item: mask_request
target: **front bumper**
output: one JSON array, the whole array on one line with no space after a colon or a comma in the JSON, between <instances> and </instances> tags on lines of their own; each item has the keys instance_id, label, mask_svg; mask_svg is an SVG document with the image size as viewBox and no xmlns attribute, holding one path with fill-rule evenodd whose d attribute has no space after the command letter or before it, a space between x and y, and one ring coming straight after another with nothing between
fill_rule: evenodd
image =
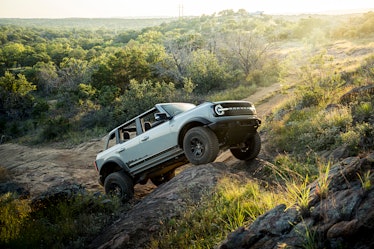
<instances>
[{"instance_id":1,"label":"front bumper","mask_svg":"<svg viewBox=\"0 0 374 249\"><path fill-rule=\"evenodd\" d=\"M221 144L223 144L227 146L231 146L239 144L245 142L252 136L256 133L258 128L261 124L261 120L257 118L253 118L249 119L231 119L223 120L210 124L208 127L213 130L219 140Z\"/></svg>"}]
</instances>

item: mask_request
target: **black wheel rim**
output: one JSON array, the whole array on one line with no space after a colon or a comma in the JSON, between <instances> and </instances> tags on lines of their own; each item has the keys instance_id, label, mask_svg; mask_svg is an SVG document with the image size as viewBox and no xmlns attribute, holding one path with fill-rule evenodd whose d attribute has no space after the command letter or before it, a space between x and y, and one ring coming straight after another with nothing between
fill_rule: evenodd
<instances>
[{"instance_id":1,"label":"black wheel rim","mask_svg":"<svg viewBox=\"0 0 374 249\"><path fill-rule=\"evenodd\" d=\"M245 153L249 151L249 150L253 150L254 146L254 139L252 138L246 141L248 142L245 142L245 146L241 148L240 147L241 152Z\"/></svg>"},{"instance_id":2,"label":"black wheel rim","mask_svg":"<svg viewBox=\"0 0 374 249\"><path fill-rule=\"evenodd\" d=\"M193 138L191 141L191 150L192 154L196 157L200 157L204 154L205 150L205 147L203 142L197 138Z\"/></svg>"},{"instance_id":3,"label":"black wheel rim","mask_svg":"<svg viewBox=\"0 0 374 249\"><path fill-rule=\"evenodd\" d=\"M122 197L122 191L121 187L117 184L111 184L110 187L110 191L109 189L110 195L118 197Z\"/></svg>"},{"instance_id":4,"label":"black wheel rim","mask_svg":"<svg viewBox=\"0 0 374 249\"><path fill-rule=\"evenodd\" d=\"M248 151L249 149L249 145L246 143L245 147L240 148L240 151L244 153Z\"/></svg>"}]
</instances>

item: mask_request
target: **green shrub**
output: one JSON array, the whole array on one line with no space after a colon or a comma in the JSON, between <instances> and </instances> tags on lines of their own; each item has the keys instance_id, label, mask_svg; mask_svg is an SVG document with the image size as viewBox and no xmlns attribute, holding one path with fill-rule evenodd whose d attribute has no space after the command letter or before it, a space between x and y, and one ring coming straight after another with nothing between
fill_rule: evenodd
<instances>
[{"instance_id":1,"label":"green shrub","mask_svg":"<svg viewBox=\"0 0 374 249\"><path fill-rule=\"evenodd\" d=\"M366 151L374 148L374 127L372 123L361 123L363 124L358 124L356 127L357 130L360 134L360 140L358 145L360 149Z\"/></svg>"},{"instance_id":2,"label":"green shrub","mask_svg":"<svg viewBox=\"0 0 374 249\"><path fill-rule=\"evenodd\" d=\"M108 106L112 105L115 100L120 96L120 91L121 89L115 86L111 86L105 85L100 89L100 91L98 95L98 100L101 105L105 107Z\"/></svg>"},{"instance_id":3,"label":"green shrub","mask_svg":"<svg viewBox=\"0 0 374 249\"><path fill-rule=\"evenodd\" d=\"M309 107L318 106L323 98L323 90L319 88L313 89L303 88L305 89L300 91L301 97L299 104L299 108L305 108Z\"/></svg>"},{"instance_id":4,"label":"green shrub","mask_svg":"<svg viewBox=\"0 0 374 249\"><path fill-rule=\"evenodd\" d=\"M65 134L71 127L71 125L69 119L61 116L59 117L54 118L48 120L43 128L42 132L40 136L40 141L50 141L59 138L61 139Z\"/></svg>"},{"instance_id":5,"label":"green shrub","mask_svg":"<svg viewBox=\"0 0 374 249\"><path fill-rule=\"evenodd\" d=\"M98 233L102 227L119 214L120 210L127 207L121 207L121 203L118 199L113 199L109 202L102 197L94 197L90 194L84 195L79 195L71 199L58 201L49 206L40 206L36 207L28 200L19 200L15 195L7 194L0 197L0 206L1 210L0 215L1 230L0 245L6 248L83 248L88 246L90 236Z\"/></svg>"},{"instance_id":6,"label":"green shrub","mask_svg":"<svg viewBox=\"0 0 374 249\"><path fill-rule=\"evenodd\" d=\"M11 242L22 236L24 225L28 222L31 211L28 200L19 200L13 193L8 193L0 196L0 210L1 208L0 217L0 225L1 223L0 232L0 245L6 245Z\"/></svg>"},{"instance_id":7,"label":"green shrub","mask_svg":"<svg viewBox=\"0 0 374 249\"><path fill-rule=\"evenodd\" d=\"M265 63L261 69L255 69L250 72L246 79L249 83L250 81L251 85L264 86L268 86L275 83L276 82L278 82L281 69L281 68L278 61L274 59Z\"/></svg>"},{"instance_id":8,"label":"green shrub","mask_svg":"<svg viewBox=\"0 0 374 249\"><path fill-rule=\"evenodd\" d=\"M339 138L337 142L339 144L345 144L351 152L356 153L358 152L359 148L359 143L361 138L361 134L357 131L353 130L349 130L349 131L342 133L341 133Z\"/></svg>"},{"instance_id":9,"label":"green shrub","mask_svg":"<svg viewBox=\"0 0 374 249\"><path fill-rule=\"evenodd\" d=\"M323 129L334 128L338 129L340 131L345 131L352 123L353 119L349 108L347 107L342 107L326 112L327 111L320 112L316 119L321 119L321 126Z\"/></svg>"},{"instance_id":10,"label":"green shrub","mask_svg":"<svg viewBox=\"0 0 374 249\"><path fill-rule=\"evenodd\" d=\"M354 120L357 122L369 122L371 117L374 121L374 106L373 102L363 102L353 107L352 114L354 116Z\"/></svg>"}]
</instances>

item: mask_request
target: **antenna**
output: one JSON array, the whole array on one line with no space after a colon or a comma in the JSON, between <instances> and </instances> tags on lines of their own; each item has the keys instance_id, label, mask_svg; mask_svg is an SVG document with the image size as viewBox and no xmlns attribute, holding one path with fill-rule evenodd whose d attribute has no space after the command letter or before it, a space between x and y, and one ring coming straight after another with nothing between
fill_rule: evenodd
<instances>
[{"instance_id":1,"label":"antenna","mask_svg":"<svg viewBox=\"0 0 374 249\"><path fill-rule=\"evenodd\" d=\"M184 12L183 14L184 8L183 4L179 4L179 18L183 18Z\"/></svg>"}]
</instances>

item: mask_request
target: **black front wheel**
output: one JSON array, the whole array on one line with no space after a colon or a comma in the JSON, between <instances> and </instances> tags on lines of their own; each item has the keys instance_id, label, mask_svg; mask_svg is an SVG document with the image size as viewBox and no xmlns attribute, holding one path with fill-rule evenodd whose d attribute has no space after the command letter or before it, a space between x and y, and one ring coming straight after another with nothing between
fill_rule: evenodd
<instances>
[{"instance_id":1,"label":"black front wheel","mask_svg":"<svg viewBox=\"0 0 374 249\"><path fill-rule=\"evenodd\" d=\"M120 198L123 202L125 202L133 198L134 192L134 186L133 181L129 176L122 172L115 172L108 175L105 180L104 185L105 190L106 194Z\"/></svg>"},{"instance_id":2,"label":"black front wheel","mask_svg":"<svg viewBox=\"0 0 374 249\"><path fill-rule=\"evenodd\" d=\"M256 158L259 153L261 149L261 141L260 136L258 132L257 132L252 136L245 142L243 147L239 148L231 148L230 150L234 157L235 157L240 160L250 160Z\"/></svg>"},{"instance_id":3,"label":"black front wheel","mask_svg":"<svg viewBox=\"0 0 374 249\"><path fill-rule=\"evenodd\" d=\"M183 147L185 154L187 158L191 163L196 165L209 163L214 161L218 155L219 149L219 145L217 137L213 131L208 128L204 127L194 127L189 130L186 134L183 141Z\"/></svg>"}]
</instances>

